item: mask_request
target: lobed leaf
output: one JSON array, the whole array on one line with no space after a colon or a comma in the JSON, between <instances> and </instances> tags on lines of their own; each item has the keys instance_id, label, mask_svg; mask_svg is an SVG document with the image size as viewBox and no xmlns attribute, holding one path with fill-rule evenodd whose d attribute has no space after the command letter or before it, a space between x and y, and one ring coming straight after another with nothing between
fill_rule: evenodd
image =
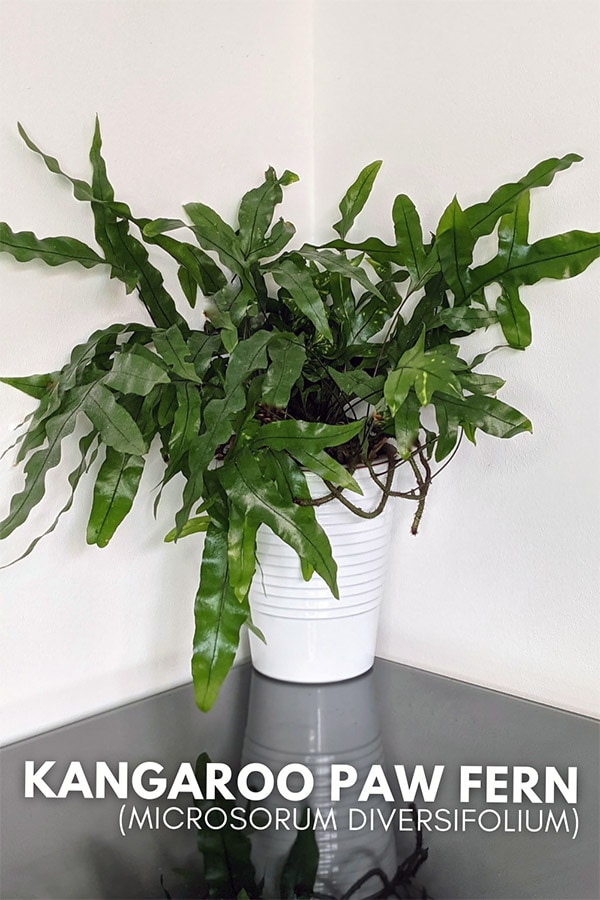
<instances>
[{"instance_id":1,"label":"lobed leaf","mask_svg":"<svg viewBox=\"0 0 600 900\"><path fill-rule=\"evenodd\" d=\"M176 324L165 330L156 330L153 334L153 342L156 350L174 374L186 380L198 383L200 380L196 372L194 365L190 360L190 349L180 329Z\"/></svg>"},{"instance_id":2,"label":"lobed leaf","mask_svg":"<svg viewBox=\"0 0 600 900\"><path fill-rule=\"evenodd\" d=\"M316 521L313 508L295 505L291 496L283 494L278 488L277 477L271 457L267 454L262 455L260 466L247 448L243 448L232 462L218 471L218 477L231 502L240 508L248 522L265 524L286 543L311 564L319 575L323 578L335 597L339 597L336 581L337 568L332 556L328 539Z\"/></svg>"},{"instance_id":3,"label":"lobed leaf","mask_svg":"<svg viewBox=\"0 0 600 900\"><path fill-rule=\"evenodd\" d=\"M305 244L299 252L301 256L322 266L326 271L342 275L359 283L367 291L385 302L385 299L379 290L370 280L365 270L347 259L343 254L338 254L326 249L316 250Z\"/></svg>"},{"instance_id":4,"label":"lobed leaf","mask_svg":"<svg viewBox=\"0 0 600 900\"><path fill-rule=\"evenodd\" d=\"M384 396L392 415L396 414L407 398L410 390L414 387L420 403L423 407L429 403L434 393L450 394L462 400L462 392L460 383L453 371L452 359L447 356L440 347L425 352L424 345L425 330L415 346L403 354L396 367L387 377L384 387Z\"/></svg>"},{"instance_id":5,"label":"lobed leaf","mask_svg":"<svg viewBox=\"0 0 600 900\"><path fill-rule=\"evenodd\" d=\"M61 410L53 415L45 424L42 441L47 439L47 445L31 455L24 466L25 480L24 488L12 497L8 515L0 524L0 539L6 538L27 519L30 512L41 500L45 492L45 479L48 471L60 464L62 441L74 431L78 415L83 409L92 386L88 386L70 397Z\"/></svg>"},{"instance_id":6,"label":"lobed leaf","mask_svg":"<svg viewBox=\"0 0 600 900\"><path fill-rule=\"evenodd\" d=\"M188 350L188 354L187 358L193 365L197 376L201 379L204 377L215 355L217 355L221 344L219 336L215 334L211 335L201 331L193 331L187 340Z\"/></svg>"},{"instance_id":7,"label":"lobed leaf","mask_svg":"<svg viewBox=\"0 0 600 900\"><path fill-rule=\"evenodd\" d=\"M273 226L270 232L260 244L248 254L247 260L249 264L257 263L262 260L270 258L279 254L287 245L296 232L295 225L280 218Z\"/></svg>"},{"instance_id":8,"label":"lobed leaf","mask_svg":"<svg viewBox=\"0 0 600 900\"><path fill-rule=\"evenodd\" d=\"M179 536L190 515L192 508L202 495L206 473L217 448L228 441L232 433L232 417L243 408L245 403L245 395L241 386L237 386L223 398L213 398L206 406L204 413L204 431L195 438L189 449L189 474L183 493L183 504L176 516L176 531Z\"/></svg>"},{"instance_id":9,"label":"lobed leaf","mask_svg":"<svg viewBox=\"0 0 600 900\"><path fill-rule=\"evenodd\" d=\"M332 336L327 316L327 312L322 299L317 289L314 285L308 268L291 258L285 258L268 268L277 284L286 289L302 314L311 321L318 333L324 336L328 341L332 341Z\"/></svg>"},{"instance_id":10,"label":"lobed leaf","mask_svg":"<svg viewBox=\"0 0 600 900\"><path fill-rule=\"evenodd\" d=\"M492 232L499 218L507 213L511 212L519 199L532 188L550 185L557 172L567 169L574 163L583 160L578 154L569 154L561 158L551 158L539 163L517 182L503 185L496 190L487 201L475 205L466 209L465 214L468 226L477 238Z\"/></svg>"},{"instance_id":11,"label":"lobed leaf","mask_svg":"<svg viewBox=\"0 0 600 900\"><path fill-rule=\"evenodd\" d=\"M204 249L215 251L222 263L230 270L241 277L245 275L246 267L244 256L239 239L233 230L214 210L202 203L188 203L183 206L193 225L192 229L199 243Z\"/></svg>"},{"instance_id":12,"label":"lobed leaf","mask_svg":"<svg viewBox=\"0 0 600 900\"><path fill-rule=\"evenodd\" d=\"M504 438L510 438L520 433L533 431L530 420L517 410L499 400L479 393L466 396L460 404L454 398L446 396L437 398L436 407L443 405L446 409L447 413L456 417L461 424L477 428L495 437Z\"/></svg>"},{"instance_id":13,"label":"lobed leaf","mask_svg":"<svg viewBox=\"0 0 600 900\"><path fill-rule=\"evenodd\" d=\"M123 394L131 394L146 396L158 384L170 382L169 376L160 362L159 358L146 348L134 345L122 349L115 357L111 370L102 379L103 384Z\"/></svg>"},{"instance_id":14,"label":"lobed leaf","mask_svg":"<svg viewBox=\"0 0 600 900\"><path fill-rule=\"evenodd\" d=\"M265 181L258 187L247 192L242 199L238 213L239 241L242 253L246 259L260 247L264 245L266 233L271 225L275 208L283 199L282 185L288 185L298 180L298 176L286 170L279 180L274 169L270 167L265 173Z\"/></svg>"},{"instance_id":15,"label":"lobed leaf","mask_svg":"<svg viewBox=\"0 0 600 900\"><path fill-rule=\"evenodd\" d=\"M268 346L268 352L271 362L267 370L263 383L262 396L264 403L275 408L285 408L289 401L292 389L300 377L306 358L306 351L300 339L292 335L281 334L273 336Z\"/></svg>"},{"instance_id":16,"label":"lobed leaf","mask_svg":"<svg viewBox=\"0 0 600 900\"><path fill-rule=\"evenodd\" d=\"M80 439L79 444L80 461L74 470L69 474L68 479L71 491L65 504L58 513L51 525L41 534L36 537L19 557L8 564L0 567L2 569L10 567L28 556L35 548L43 538L54 531L63 515L71 509L76 489L83 475L87 472L97 456L98 445L93 450L88 460L88 454L90 449L97 437L96 432L92 430Z\"/></svg>"}]
</instances>

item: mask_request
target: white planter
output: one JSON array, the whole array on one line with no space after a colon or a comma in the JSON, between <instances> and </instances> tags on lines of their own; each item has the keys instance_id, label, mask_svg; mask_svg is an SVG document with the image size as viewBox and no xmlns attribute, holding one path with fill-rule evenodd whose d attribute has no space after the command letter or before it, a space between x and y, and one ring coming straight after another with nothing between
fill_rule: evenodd
<instances>
[{"instance_id":1,"label":"white planter","mask_svg":"<svg viewBox=\"0 0 600 900\"><path fill-rule=\"evenodd\" d=\"M250 642L253 666L265 675L281 680L302 683L324 683L352 678L368 670L373 664L380 606L385 580L390 532L391 502L387 503L383 513L372 519L358 517L337 500L315 507L316 517L329 538L338 568L339 601L335 598L321 577L315 574L307 583L302 576L300 562L294 550L263 525L259 530L257 542L258 565L250 593L250 602L253 621L266 637L266 645L251 633ZM364 467L353 474L363 490L363 496L350 492L345 494L356 505L369 512L376 507L381 497L381 491ZM321 496L328 491L321 479L311 473L306 474L313 498ZM384 480L388 461L377 466L378 475Z\"/></svg>"}]
</instances>

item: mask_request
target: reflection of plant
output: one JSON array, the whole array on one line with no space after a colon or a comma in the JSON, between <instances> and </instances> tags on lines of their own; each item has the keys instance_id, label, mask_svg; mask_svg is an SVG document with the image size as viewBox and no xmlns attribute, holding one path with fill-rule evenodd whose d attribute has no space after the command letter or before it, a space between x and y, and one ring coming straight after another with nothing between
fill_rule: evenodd
<instances>
[{"instance_id":1,"label":"reflection of plant","mask_svg":"<svg viewBox=\"0 0 600 900\"><path fill-rule=\"evenodd\" d=\"M264 878L258 881L251 857L251 827L244 831L231 828L231 812L235 802L222 799L218 802L203 800L197 801L203 817L208 810L217 806L222 809L224 826L218 829L199 829L197 835L197 847L203 858L203 874L191 870L175 869L187 885L186 896L204 900L260 900L263 896ZM319 851L313 828L305 827L309 820L309 810L305 809L299 830L278 878L280 900L351 900L364 885L379 885L369 897L376 898L429 898L427 892L414 884L413 878L428 857L428 849L423 847L422 833L418 827L415 806L411 803L416 839L415 849L401 864L391 879L379 868L372 869L357 880L341 897L317 892L314 888L319 864ZM206 765L210 760L206 753L199 755L196 764L196 777L203 796L206 792ZM171 894L163 887L164 895L171 900Z\"/></svg>"},{"instance_id":2,"label":"reflection of plant","mask_svg":"<svg viewBox=\"0 0 600 900\"><path fill-rule=\"evenodd\" d=\"M251 859L251 841L248 833L231 827L231 812L235 802L223 799L218 802L205 800L197 801L203 815L211 808L218 806L223 810L224 827L216 830L198 829L197 846L203 858L203 873L201 879L195 871L177 870L190 887L200 884L199 892L194 895L198 898L214 898L218 900L260 900L263 894L264 879L257 881L255 869ZM319 855L313 828L302 828L298 833L279 876L280 897L284 900L309 900L314 896L313 891L318 865ZM199 755L196 765L196 777L203 796L206 792L206 765L210 760L206 753ZM309 812L305 810L302 826L307 824ZM170 895L165 889L165 895L168 899Z\"/></svg>"},{"instance_id":3,"label":"reflection of plant","mask_svg":"<svg viewBox=\"0 0 600 900\"><path fill-rule=\"evenodd\" d=\"M495 398L503 379L476 370L487 354L464 360L456 340L491 325L502 331L505 346L524 349L531 341L530 316L520 296L521 286L578 275L600 255L599 236L576 230L529 243L529 190L550 184L555 174L581 158L573 154L542 162L517 182L501 186L484 202L462 209L456 198L448 205L431 240L425 242L418 214L409 197L399 193L391 207L395 240L391 245L374 236L352 244L346 237L369 195L381 163L367 165L341 200L335 239L323 246L286 250L295 230L291 223L273 219L284 189L298 177L268 169L263 183L243 196L234 228L203 203L185 204L189 221L138 218L126 203L117 201L107 176L98 125L91 146L92 182L71 178L20 129L23 138L53 172L68 179L76 199L91 204L98 251L68 236L39 239L31 232L16 233L0 222L0 248L21 262L40 260L52 267L71 262L87 268L103 266L130 291L136 289L148 315L146 323L116 324L98 331L72 351L71 360L58 372L2 380L39 400L17 454L27 478L0 527L0 539L14 532L44 495L46 474L61 461L61 444L83 420L88 430L79 440L80 461L69 477L71 494L101 451L87 533L88 543L105 546L132 507L152 440L160 442L165 466L162 486L178 475L183 483L182 503L168 540L207 531L195 608L196 626L192 667L197 704L207 710L234 660L242 625L252 627L248 597L256 566L256 530L265 524L298 552L306 579L316 571L337 597L336 566L328 539L316 518L314 505L337 498L361 517L379 514L389 496L398 495L416 503L413 531L417 529L431 482L455 451L463 434L474 443L477 430L505 439L532 429L530 421L520 412ZM147 246L176 260L182 298L194 308L199 293L207 298L205 327L199 328L178 309L160 270L149 258ZM372 512L357 509L346 493L361 491L351 473L362 462L381 487L381 501ZM499 228L495 255L481 266L472 263L476 243ZM329 491L325 499L311 499L304 472L306 468L324 479ZM404 465L414 481L406 491L392 491L393 466ZM372 464L380 453L388 457L388 477L378 480ZM168 232L186 227L197 243L177 240ZM494 285L500 293L494 305L485 290Z\"/></svg>"}]
</instances>

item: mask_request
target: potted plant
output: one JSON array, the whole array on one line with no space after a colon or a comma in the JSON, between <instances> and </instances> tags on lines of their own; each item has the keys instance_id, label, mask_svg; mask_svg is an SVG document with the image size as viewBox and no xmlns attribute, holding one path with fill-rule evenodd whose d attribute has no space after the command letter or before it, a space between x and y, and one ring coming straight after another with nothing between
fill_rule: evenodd
<instances>
[{"instance_id":1,"label":"potted plant","mask_svg":"<svg viewBox=\"0 0 600 900\"><path fill-rule=\"evenodd\" d=\"M295 226L274 214L284 191L298 176L268 169L263 182L242 197L235 228L201 202L183 206L189 221L138 218L127 204L115 199L102 155L100 129L97 122L90 153L92 175L90 183L65 175L57 160L40 151L19 125L21 136L52 172L70 181L75 199L91 204L97 250L69 237L41 238L0 225L0 248L22 262L37 259L54 266L70 263L89 268L101 265L129 291L136 290L146 313L140 322L116 324L98 331L76 348L60 371L2 380L40 400L17 449L26 479L0 526L1 539L14 532L44 495L45 474L60 463L62 440L79 438L80 463L68 476L72 492L100 453L87 532L87 542L105 547L132 506L150 446L157 438L164 461L163 486L176 476L182 480L182 503L167 541L205 530L192 665L197 705L209 709L234 658L242 625L250 627L255 651L262 647L261 625L268 650L290 655L293 671L276 669L280 677L300 677L293 667L317 644L317 626L333 613L337 630L345 601L335 557L345 548L352 561L361 542L371 554L389 531L383 520L389 497L400 496L414 503L413 533L417 530L431 481L454 454L462 436L474 442L477 429L504 439L532 429L527 417L495 397L504 381L478 370L486 354L464 359L459 339L480 329L497 328L505 346L524 349L531 341L529 314L519 295L519 286L580 274L600 253L599 235L576 231L528 242L529 191L550 184L555 174L581 159L574 154L540 163L517 182L503 185L486 200L464 209L454 197L429 240L424 238L415 205L402 193L393 202L394 243L375 237L351 243L347 235L369 195L381 163L366 166L341 200L335 238L321 247L308 244L289 250ZM181 299L192 307L203 297L205 326L193 329L167 289L155 255L162 251L177 262ZM284 604L308 615L269 619L260 605L260 587L266 583L267 600L278 583ZM474 244L498 228L497 253L484 265L473 265ZM295 567L283 576L267 571L274 541L285 547ZM348 677L368 667L372 645L351 670L330 672L325 678ZM328 535L321 523L344 514L341 543ZM369 601L370 624L360 629L373 645L376 599ZM494 305L485 289L498 284L501 292ZM413 482L399 484L395 476L401 467ZM345 654L350 633L336 632ZM297 596L304 583L309 593L305 601ZM172 236L183 227L185 239Z\"/></svg>"}]
</instances>

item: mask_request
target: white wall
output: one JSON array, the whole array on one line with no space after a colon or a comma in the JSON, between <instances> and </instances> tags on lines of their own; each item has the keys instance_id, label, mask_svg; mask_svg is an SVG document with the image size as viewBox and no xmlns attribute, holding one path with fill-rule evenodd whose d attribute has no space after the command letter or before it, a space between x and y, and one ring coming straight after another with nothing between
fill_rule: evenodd
<instances>
[{"instance_id":1,"label":"white wall","mask_svg":"<svg viewBox=\"0 0 600 900\"><path fill-rule=\"evenodd\" d=\"M430 229L455 191L464 203L476 201L546 156L578 151L587 159L534 197L533 236L574 227L598 228L599 121L596 2L488 2L484 0L320 0L316 3L270 0L93 0L5 0L1 7L0 216L16 229L34 229L39 235L65 233L92 241L89 215L20 143L13 125L17 119L74 174L84 175L94 112L100 113L109 168L117 190L143 215L178 215L180 203L199 198L227 214L268 164L297 171L303 179L287 193L286 215L308 232L315 203L315 237L325 237L340 196L362 166L376 157L386 160L371 204L356 229L390 234L389 209L394 193L409 192ZM476 449L466 446L433 488L419 538L408 535L409 510L399 508L394 569L383 613L380 652L390 658L585 713L599 710L592 672L597 666L598 424L597 385L598 318L597 269L569 282L548 282L528 290L534 320L534 345L524 354L505 352L490 359L489 369L509 379L502 395L532 417L535 433L502 443L482 436ZM106 550L85 547L84 528L91 485L56 530L22 564L0 572L0 609L5 740L13 739L183 681L188 677L192 606L201 544L161 545L178 500L170 495L153 523L149 490L160 479L158 466L146 473L135 510ZM114 319L141 318L139 304L98 273L19 265L0 259L0 371L17 375L59 367L73 344ZM51 479L48 503L2 551L6 562L19 553L65 496L61 479ZM0 385L0 450L9 444L9 431L34 405L25 396ZM0 464L1 513L20 481L7 456Z\"/></svg>"},{"instance_id":2,"label":"white wall","mask_svg":"<svg viewBox=\"0 0 600 900\"><path fill-rule=\"evenodd\" d=\"M407 503L398 512L393 563L380 632L379 654L422 668L585 713L598 714L600 516L598 366L600 318L597 266L570 282L545 281L522 292L532 311L534 341L525 354L506 350L489 358L482 369L507 378L501 398L523 410L533 421L534 433L502 442L482 434L475 449L464 441L458 457L433 485L419 536L410 536ZM359 0L332 0L316 5L315 40L317 98L315 133L318 238L332 237L320 223L333 221L340 192L371 159L385 159L371 202L357 223L356 233L392 236L390 209L394 195L407 192L417 204L426 231L435 229L439 217L456 192L464 206L486 198L499 184L516 179L541 159L575 151L586 160L558 177L552 186L532 193L531 239L574 228L598 231L600 171L600 7L596 1L444 0L364 3ZM501 342L491 334L486 346Z\"/></svg>"},{"instance_id":3,"label":"white wall","mask_svg":"<svg viewBox=\"0 0 600 900\"><path fill-rule=\"evenodd\" d=\"M38 235L71 234L93 244L93 224L87 207L74 201L67 186L49 174L16 134L16 121L21 120L37 143L59 158L67 172L88 178L87 157L96 111L103 125L104 152L116 192L142 215L180 216L182 203L201 199L231 217L243 192L261 181L267 165L298 172L303 181L288 190L287 215L306 231L309 216L312 156L310 125L310 21L305 3L123 0L8 2L0 6L2 18L0 135L2 218L17 230L34 229ZM154 523L151 490L161 477L156 461L146 472L134 510L106 550L85 546L85 525L92 485L84 487L74 510L31 556L11 569L0 571L3 727L7 741L188 680L201 540L193 537L175 546L161 543L179 503L176 490L166 498ZM104 274L70 267L52 271L42 264L19 265L3 253L0 263L0 371L11 376L60 368L72 347L100 326L144 318L143 307ZM4 562L16 556L60 508L68 467L60 480L53 478L44 508L1 549ZM11 442L11 429L36 403L0 384L0 451ZM9 455L0 464L0 515L4 516L10 496L22 483Z\"/></svg>"}]
</instances>

